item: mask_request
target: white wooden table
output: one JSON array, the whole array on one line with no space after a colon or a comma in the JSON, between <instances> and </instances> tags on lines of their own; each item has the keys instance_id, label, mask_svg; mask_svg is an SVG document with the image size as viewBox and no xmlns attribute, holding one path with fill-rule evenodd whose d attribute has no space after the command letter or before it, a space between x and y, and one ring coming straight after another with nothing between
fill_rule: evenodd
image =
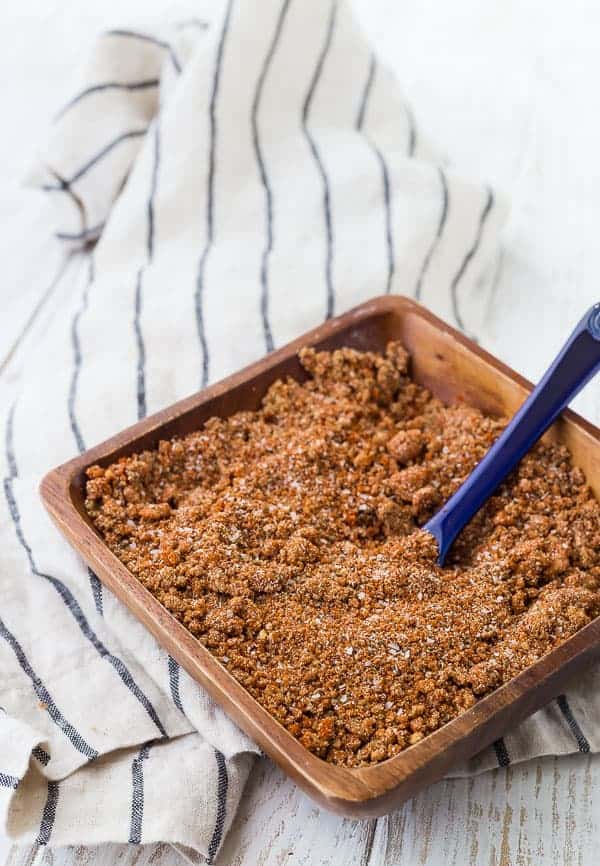
<instances>
[{"instance_id":1,"label":"white wooden table","mask_svg":"<svg viewBox=\"0 0 600 866\"><path fill-rule=\"evenodd\" d=\"M456 0L449 5L429 0L354 0L359 13L380 54L392 65L414 107L420 126L462 172L492 181L511 198L513 209L506 236L506 248L482 342L531 379L538 375L564 336L565 326L599 296L600 244L597 239L600 222L600 123L596 106L600 64L597 42L600 8L591 0L506 0L501 4ZM518 866L560 864L583 866L597 862L600 842L600 758L592 755L532 762L466 780L446 781L434 786L388 818L359 823L327 815L311 803L266 759L258 763L245 793L239 815L219 858L219 864L357 864L375 866L390 864ZM126 24L148 6L140 0L106 0L101 4L79 4L73 0L22 0L1 11L3 131L0 141L0 170L2 177L0 252L3 278L0 290L0 369L18 379L21 348L42 326L51 301L53 278L61 266L60 253L45 236L45 218L35 195L22 193L17 184L54 107L69 93L72 70L101 26ZM35 863L139 866L176 864L180 856L167 846L19 851L0 838L0 858L14 866ZM576 406L585 414L600 421L600 387L581 394ZM155 1L154 13L174 5ZM500 337L511 333L509 345Z\"/></svg>"}]
</instances>

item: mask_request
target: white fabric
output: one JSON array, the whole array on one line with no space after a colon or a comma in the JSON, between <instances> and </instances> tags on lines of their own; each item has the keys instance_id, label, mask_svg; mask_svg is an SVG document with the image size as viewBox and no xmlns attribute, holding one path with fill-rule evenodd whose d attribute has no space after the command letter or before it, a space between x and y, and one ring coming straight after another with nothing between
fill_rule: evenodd
<instances>
[{"instance_id":1,"label":"white fabric","mask_svg":"<svg viewBox=\"0 0 600 866\"><path fill-rule=\"evenodd\" d=\"M45 188L56 206L56 233L67 248L101 236L93 254L76 252L68 268L79 269L79 291L56 289L46 336L32 349L18 394L8 382L2 385L5 496L0 503L1 634L0 807L7 834L21 841L59 844L168 841L212 860L234 813L256 749L107 591L101 589L47 519L36 490L44 471L138 419L229 373L322 321L370 297L389 291L417 296L442 316L476 333L487 303L504 207L486 186L465 181L444 170L423 140L394 80L376 62L344 5L300 0L231 1L214 5L214 17L156 30L118 31L101 36L76 99L61 112L31 183ZM578 742L555 704L505 741L511 760L578 749ZM490 751L456 772L473 772L498 762L498 752ZM574 694L571 708L585 712L586 702ZM600 746L585 729L591 748Z\"/></svg>"}]
</instances>

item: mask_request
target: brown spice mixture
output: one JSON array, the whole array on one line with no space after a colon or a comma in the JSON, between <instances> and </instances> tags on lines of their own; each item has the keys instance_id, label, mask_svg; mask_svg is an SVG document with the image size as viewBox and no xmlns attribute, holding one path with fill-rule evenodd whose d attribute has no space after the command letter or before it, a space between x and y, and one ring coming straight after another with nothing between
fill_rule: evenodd
<instances>
[{"instance_id":1,"label":"brown spice mixture","mask_svg":"<svg viewBox=\"0 0 600 866\"><path fill-rule=\"evenodd\" d=\"M123 458L106 469L94 466L88 472L86 508L111 549L154 596L192 632L262 705L311 751L336 765L359 766L389 758L454 717L548 652L600 613L600 507L564 447L539 443L461 535L444 570L435 565L436 544L418 527L454 492L502 429L503 423L465 405L446 407L408 377L406 351L394 342L384 356L344 349L330 353L304 349L299 356L310 377L303 385L293 380L274 382L257 412L241 412L227 419L211 418L199 432L159 444L158 449Z\"/></svg>"}]
</instances>

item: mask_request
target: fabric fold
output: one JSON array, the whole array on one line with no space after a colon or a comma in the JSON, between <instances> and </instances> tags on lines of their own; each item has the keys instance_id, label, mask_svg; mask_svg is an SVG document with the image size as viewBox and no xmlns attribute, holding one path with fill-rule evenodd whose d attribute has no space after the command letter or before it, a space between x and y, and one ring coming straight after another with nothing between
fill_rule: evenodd
<instances>
[{"instance_id":1,"label":"fabric fold","mask_svg":"<svg viewBox=\"0 0 600 866\"><path fill-rule=\"evenodd\" d=\"M114 203L122 189L159 108L185 67L190 55L206 25L202 20L193 20L156 29L151 26L111 28L98 36L85 69L81 87L56 113L49 137L37 163L27 179L28 184L46 192L55 210L55 236L66 248L80 248L98 240Z\"/></svg>"}]
</instances>

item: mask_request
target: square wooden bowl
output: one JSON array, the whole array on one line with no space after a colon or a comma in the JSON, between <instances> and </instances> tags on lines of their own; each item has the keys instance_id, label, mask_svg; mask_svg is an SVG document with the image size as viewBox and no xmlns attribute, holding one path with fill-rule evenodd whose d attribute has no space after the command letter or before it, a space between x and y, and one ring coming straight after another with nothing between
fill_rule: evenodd
<instances>
[{"instance_id":1,"label":"square wooden bowl","mask_svg":"<svg viewBox=\"0 0 600 866\"><path fill-rule=\"evenodd\" d=\"M469 758L559 694L575 672L600 654L600 616L502 687L447 724L389 760L373 766L352 769L331 765L309 752L286 729L271 717L207 650L150 594L107 546L90 521L84 509L85 471L92 464L106 465L124 455L154 447L159 440L197 430L210 416L226 417L240 410L255 410L272 381L282 377L306 378L297 358L297 350L308 344L325 350L344 346L364 350L382 351L389 340L400 339L412 356L412 376L445 402L464 401L494 415L513 415L532 385L415 302L403 297L376 298L317 328L238 373L134 425L47 474L41 485L41 497L58 527L100 578L151 631L158 641L298 785L325 808L353 817L375 816L386 813L426 785L440 779L456 762ZM596 495L600 497L600 430L568 410L546 435L566 444Z\"/></svg>"}]
</instances>

